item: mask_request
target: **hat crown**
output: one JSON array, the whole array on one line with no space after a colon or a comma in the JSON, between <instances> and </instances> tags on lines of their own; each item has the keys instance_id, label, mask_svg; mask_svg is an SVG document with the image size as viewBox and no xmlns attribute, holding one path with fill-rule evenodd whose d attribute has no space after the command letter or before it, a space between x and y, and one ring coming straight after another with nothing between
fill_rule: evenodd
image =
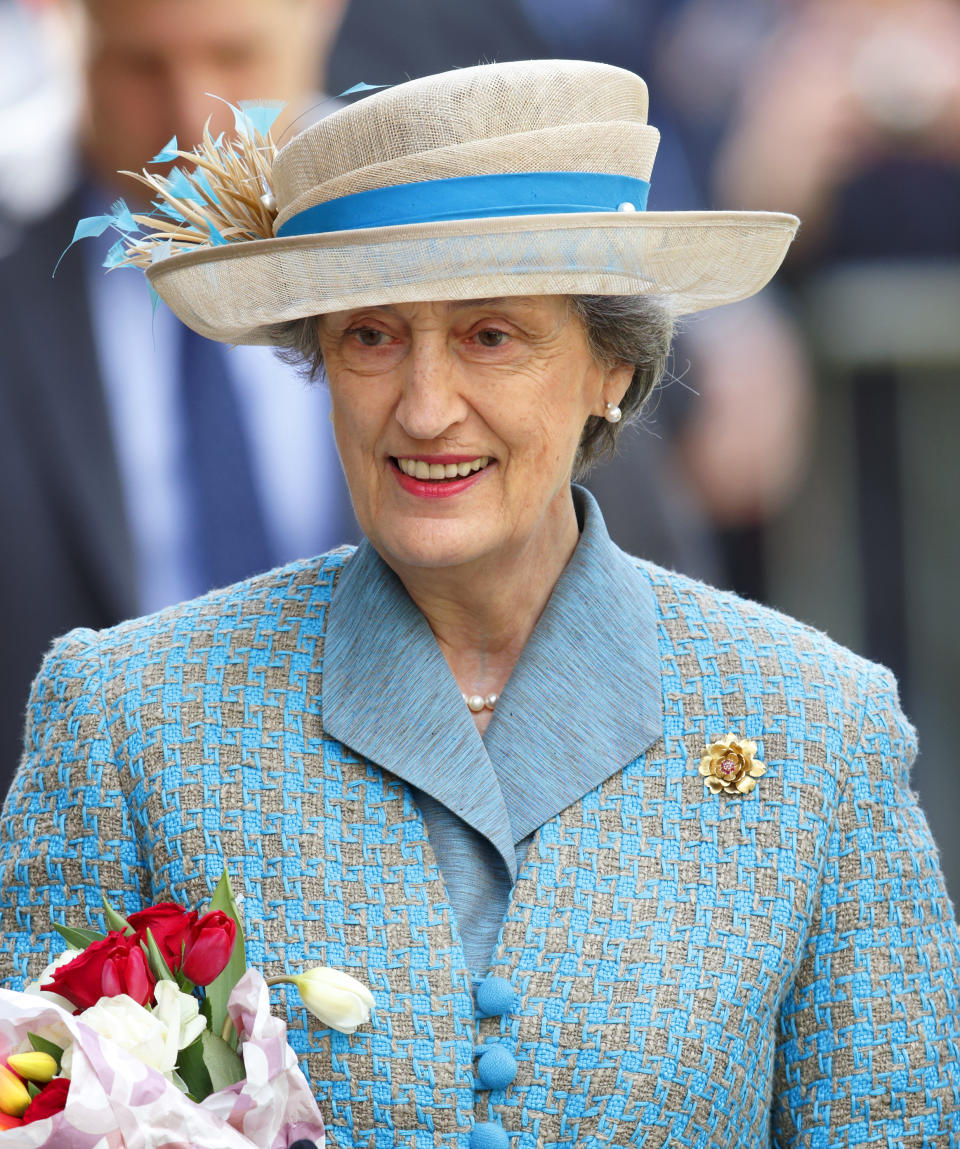
<instances>
[{"instance_id":1,"label":"hat crown","mask_svg":"<svg viewBox=\"0 0 960 1149\"><path fill-rule=\"evenodd\" d=\"M338 110L294 138L279 152L274 167L274 188L279 207L278 227L293 213L320 202L372 188L462 175L549 170L613 171L648 179L659 136L647 123L648 95L645 81L629 71L609 65L582 61L533 60L471 67L422 78L383 90Z\"/></svg>"}]
</instances>

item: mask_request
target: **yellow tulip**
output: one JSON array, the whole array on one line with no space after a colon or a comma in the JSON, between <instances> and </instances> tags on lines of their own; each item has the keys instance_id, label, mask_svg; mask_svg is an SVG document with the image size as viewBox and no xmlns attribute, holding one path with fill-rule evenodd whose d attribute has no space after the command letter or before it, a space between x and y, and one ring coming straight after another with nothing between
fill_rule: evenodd
<instances>
[{"instance_id":1,"label":"yellow tulip","mask_svg":"<svg viewBox=\"0 0 960 1149\"><path fill-rule=\"evenodd\" d=\"M44 1084L50 1081L57 1071L57 1062L49 1053L35 1051L10 1055L7 1059L7 1065L20 1077L39 1084Z\"/></svg>"},{"instance_id":2,"label":"yellow tulip","mask_svg":"<svg viewBox=\"0 0 960 1149\"><path fill-rule=\"evenodd\" d=\"M6 1065L0 1064L0 1111L11 1116L21 1117L30 1103L31 1098L24 1083Z\"/></svg>"}]
</instances>

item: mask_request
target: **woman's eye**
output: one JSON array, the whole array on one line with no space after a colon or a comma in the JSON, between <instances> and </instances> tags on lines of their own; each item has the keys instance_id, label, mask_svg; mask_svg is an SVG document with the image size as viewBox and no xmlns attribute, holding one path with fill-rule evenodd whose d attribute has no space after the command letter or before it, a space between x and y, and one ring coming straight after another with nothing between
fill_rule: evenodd
<instances>
[{"instance_id":1,"label":"woman's eye","mask_svg":"<svg viewBox=\"0 0 960 1149\"><path fill-rule=\"evenodd\" d=\"M366 327L347 329L346 335L353 338L363 346L372 348L375 347L383 346L389 337L383 332L377 329Z\"/></svg>"},{"instance_id":2,"label":"woman's eye","mask_svg":"<svg viewBox=\"0 0 960 1149\"><path fill-rule=\"evenodd\" d=\"M509 338L506 332L498 329L489 328L478 331L474 337L479 344L484 347L491 348L502 346Z\"/></svg>"}]
</instances>

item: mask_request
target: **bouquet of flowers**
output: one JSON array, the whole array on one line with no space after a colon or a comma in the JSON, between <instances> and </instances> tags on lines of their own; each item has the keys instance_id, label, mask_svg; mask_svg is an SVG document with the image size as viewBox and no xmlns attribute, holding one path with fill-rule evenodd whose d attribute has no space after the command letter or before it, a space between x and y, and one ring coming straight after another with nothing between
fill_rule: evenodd
<instances>
[{"instance_id":1,"label":"bouquet of flowers","mask_svg":"<svg viewBox=\"0 0 960 1149\"><path fill-rule=\"evenodd\" d=\"M69 946L23 994L0 989L0 1149L311 1149L324 1149L324 1123L307 1081L287 1040L285 1022L269 1013L269 985L287 982L298 988L305 1006L327 1026L349 1033L368 1020L373 999L367 987L341 971L321 967L268 980L246 964L240 916L225 872L205 914L166 902L123 917L104 900L107 934L55 926Z\"/></svg>"}]
</instances>

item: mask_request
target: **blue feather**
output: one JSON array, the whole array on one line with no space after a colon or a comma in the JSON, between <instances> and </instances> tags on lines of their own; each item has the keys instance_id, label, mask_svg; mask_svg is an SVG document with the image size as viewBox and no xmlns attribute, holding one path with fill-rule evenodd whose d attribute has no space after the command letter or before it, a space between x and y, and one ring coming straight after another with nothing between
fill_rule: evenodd
<instances>
[{"instance_id":1,"label":"blue feather","mask_svg":"<svg viewBox=\"0 0 960 1149\"><path fill-rule=\"evenodd\" d=\"M284 101L268 100L246 100L240 102L241 113L246 123L262 136L266 136L270 131L276 119L285 105ZM236 130L241 131L239 122Z\"/></svg>"},{"instance_id":2,"label":"blue feather","mask_svg":"<svg viewBox=\"0 0 960 1149\"><path fill-rule=\"evenodd\" d=\"M359 82L351 87L340 93L336 98L338 99L361 92L379 89L392 86L388 84L370 84L363 82Z\"/></svg>"},{"instance_id":3,"label":"blue feather","mask_svg":"<svg viewBox=\"0 0 960 1149\"><path fill-rule=\"evenodd\" d=\"M73 237L58 259L52 273L52 277L54 277L61 261L73 245L81 239L97 237L103 234L113 222L113 215L100 215L80 219L77 223Z\"/></svg>"},{"instance_id":4,"label":"blue feather","mask_svg":"<svg viewBox=\"0 0 960 1149\"><path fill-rule=\"evenodd\" d=\"M179 167L174 167L166 178L167 191L176 198L195 201L199 198L197 192L191 183L183 169Z\"/></svg>"},{"instance_id":5,"label":"blue feather","mask_svg":"<svg viewBox=\"0 0 960 1149\"><path fill-rule=\"evenodd\" d=\"M214 203L220 203L210 184L207 174L203 169L198 167L194 172L190 174L190 178L197 187L201 189L209 198Z\"/></svg>"},{"instance_id":6,"label":"blue feather","mask_svg":"<svg viewBox=\"0 0 960 1149\"><path fill-rule=\"evenodd\" d=\"M249 135L255 132L266 135L284 105L283 101L272 101L262 100L244 101L238 106L209 91L206 95L223 103L230 108L234 116L234 125L236 133Z\"/></svg>"},{"instance_id":7,"label":"blue feather","mask_svg":"<svg viewBox=\"0 0 960 1149\"><path fill-rule=\"evenodd\" d=\"M167 162L178 158L178 141L175 134L163 148L150 162L153 163Z\"/></svg>"},{"instance_id":8,"label":"blue feather","mask_svg":"<svg viewBox=\"0 0 960 1149\"><path fill-rule=\"evenodd\" d=\"M103 267L109 270L122 264L125 254L125 243L122 238L113 244L108 251L102 263Z\"/></svg>"},{"instance_id":9,"label":"blue feather","mask_svg":"<svg viewBox=\"0 0 960 1149\"><path fill-rule=\"evenodd\" d=\"M153 201L153 206L157 214L179 222L185 222L185 217L175 208L170 204L165 201Z\"/></svg>"},{"instance_id":10,"label":"blue feather","mask_svg":"<svg viewBox=\"0 0 960 1149\"><path fill-rule=\"evenodd\" d=\"M71 244L83 238L89 238L102 235L113 222L113 215L108 214L84 218L78 221Z\"/></svg>"},{"instance_id":11,"label":"blue feather","mask_svg":"<svg viewBox=\"0 0 960 1149\"><path fill-rule=\"evenodd\" d=\"M124 200L121 197L114 202L111 209L112 211L111 224L118 230L126 234L140 231L139 225L135 222L129 209Z\"/></svg>"}]
</instances>

